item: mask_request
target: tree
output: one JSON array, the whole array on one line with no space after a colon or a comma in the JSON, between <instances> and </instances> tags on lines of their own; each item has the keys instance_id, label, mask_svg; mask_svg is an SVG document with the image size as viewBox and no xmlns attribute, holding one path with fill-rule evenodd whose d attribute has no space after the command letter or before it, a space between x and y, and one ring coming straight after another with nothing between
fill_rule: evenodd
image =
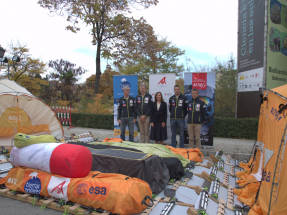
<instances>
[{"instance_id":1,"label":"tree","mask_svg":"<svg viewBox=\"0 0 287 215\"><path fill-rule=\"evenodd\" d=\"M12 41L9 45L9 49L7 50L8 56L10 59L15 55L20 57L20 62L15 62L10 60L8 63L9 65L9 79L14 81L20 84L24 87L35 96L40 96L40 91L42 86L48 86L48 81L41 78L41 77L46 71L46 64L39 59L31 57L30 50L23 44L18 41L16 44ZM8 77L8 72L7 67L4 70L6 74L4 77Z\"/></svg>"},{"instance_id":2,"label":"tree","mask_svg":"<svg viewBox=\"0 0 287 215\"><path fill-rule=\"evenodd\" d=\"M183 55L186 52L178 48L165 38L164 38L159 41L152 43L150 47L151 51L148 51L144 53L137 53L127 59L130 59L126 61L121 65L118 65L118 70L123 74L136 74L139 76L139 80L146 82L150 81L149 80L149 74L164 73L174 73L178 76L180 76L184 70L184 66L181 64L179 64L179 57Z\"/></svg>"},{"instance_id":3,"label":"tree","mask_svg":"<svg viewBox=\"0 0 287 215\"><path fill-rule=\"evenodd\" d=\"M52 13L59 15L67 15L67 21L73 23L65 28L75 33L81 29L77 25L79 20L83 21L87 26L91 26L92 44L97 46L96 57L96 73L94 93L97 94L99 90L101 72L100 68L101 60L101 55L107 58L112 58L119 62L129 51L132 51L134 46L139 43L146 44L146 41L156 41L152 27L146 23L146 21L142 18L137 20L132 17L128 17L127 14L131 12L131 8L138 6L145 8L158 4L158 0L76 0L38 0L40 6L47 9Z\"/></svg>"},{"instance_id":4,"label":"tree","mask_svg":"<svg viewBox=\"0 0 287 215\"><path fill-rule=\"evenodd\" d=\"M110 69L106 69L102 75L99 89L99 93L107 96L110 98L114 97L113 96L113 76L115 75L119 75L119 73ZM94 86L96 76L95 75L91 75L86 81L86 85L90 88L93 88Z\"/></svg>"},{"instance_id":5,"label":"tree","mask_svg":"<svg viewBox=\"0 0 287 215\"><path fill-rule=\"evenodd\" d=\"M237 74L236 64L236 60L231 53L228 60L221 62L216 59L215 64L211 65L195 65L191 59L187 59L187 67L189 71L196 72L216 72L215 98L215 115L223 117L235 117L236 101ZM192 63L191 67L188 66L188 62Z\"/></svg>"},{"instance_id":6,"label":"tree","mask_svg":"<svg viewBox=\"0 0 287 215\"><path fill-rule=\"evenodd\" d=\"M61 100L65 100L70 101L72 102L73 98L72 95L73 89L73 87L75 92L76 88L75 85L78 80L79 76L80 76L86 72L88 71L81 67L76 68L76 64L74 64L68 61L61 59L60 60L50 61L49 60L48 66L54 70L48 76L48 77L50 81L57 81L58 83L59 84L55 84L60 92L61 92Z\"/></svg>"},{"instance_id":7,"label":"tree","mask_svg":"<svg viewBox=\"0 0 287 215\"><path fill-rule=\"evenodd\" d=\"M181 76L180 78L176 79L176 85L179 85L180 87L180 93L184 95L185 94L184 89L184 80Z\"/></svg>"},{"instance_id":8,"label":"tree","mask_svg":"<svg viewBox=\"0 0 287 215\"><path fill-rule=\"evenodd\" d=\"M235 68L236 62L232 55L231 55L228 61L226 62L220 63L218 60L216 66L214 70L215 70L216 74L216 82L215 103L215 114L219 116L226 117L235 117L236 101L236 97L237 75L237 69Z\"/></svg>"}]
</instances>

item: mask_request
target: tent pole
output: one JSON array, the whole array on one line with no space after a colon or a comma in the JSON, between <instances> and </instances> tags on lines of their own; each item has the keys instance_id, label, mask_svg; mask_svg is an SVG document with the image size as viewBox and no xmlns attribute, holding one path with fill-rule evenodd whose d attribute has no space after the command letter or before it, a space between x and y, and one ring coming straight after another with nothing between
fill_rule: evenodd
<instances>
[{"instance_id":1,"label":"tent pole","mask_svg":"<svg viewBox=\"0 0 287 215\"><path fill-rule=\"evenodd\" d=\"M17 118L18 124L18 128L20 128L20 124L19 113L19 105L18 101L19 103L18 95L18 93L16 99L17 97ZM17 128L17 132L18 134L18 130Z\"/></svg>"},{"instance_id":2,"label":"tent pole","mask_svg":"<svg viewBox=\"0 0 287 215\"><path fill-rule=\"evenodd\" d=\"M287 136L286 132L287 128L287 124L285 127L281 141L280 146L277 157L274 173L273 178L271 191L270 196L270 200L269 204L268 215L270 214L271 206L271 202L272 204L272 206L277 200L278 190L279 186L281 169L283 161L284 154L286 142L287 140ZM273 204L272 201L272 197L274 197L274 199ZM277 178L276 176L276 172L277 173L279 174ZM276 177L277 181L275 183L275 179ZM273 192L273 188L275 189ZM277 166L280 165L280 167Z\"/></svg>"}]
</instances>

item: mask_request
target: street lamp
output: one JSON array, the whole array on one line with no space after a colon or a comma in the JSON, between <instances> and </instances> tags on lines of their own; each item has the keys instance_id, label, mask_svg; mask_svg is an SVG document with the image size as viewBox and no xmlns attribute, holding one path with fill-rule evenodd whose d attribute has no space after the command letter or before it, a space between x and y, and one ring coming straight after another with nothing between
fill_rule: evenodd
<instances>
[{"instance_id":1,"label":"street lamp","mask_svg":"<svg viewBox=\"0 0 287 215\"><path fill-rule=\"evenodd\" d=\"M5 51L0 45L0 58L3 58Z\"/></svg>"},{"instance_id":2,"label":"street lamp","mask_svg":"<svg viewBox=\"0 0 287 215\"><path fill-rule=\"evenodd\" d=\"M0 58L2 58L1 61L1 65L7 64L8 74L8 80L9 78L9 70L10 66L9 63L9 59L6 57L4 57L5 50L0 46ZM15 55L15 56L12 57L12 61L18 63L20 62L20 57Z\"/></svg>"}]
</instances>

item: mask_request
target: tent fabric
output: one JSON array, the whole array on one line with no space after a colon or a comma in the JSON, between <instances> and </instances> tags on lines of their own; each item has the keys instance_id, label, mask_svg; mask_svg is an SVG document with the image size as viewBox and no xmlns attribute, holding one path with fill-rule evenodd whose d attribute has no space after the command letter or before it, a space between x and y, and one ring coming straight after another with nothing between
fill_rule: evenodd
<instances>
[{"instance_id":1,"label":"tent fabric","mask_svg":"<svg viewBox=\"0 0 287 215\"><path fill-rule=\"evenodd\" d=\"M274 88L271 90L287 98L287 92L286 88L287 90L287 85L285 85L275 88Z\"/></svg>"},{"instance_id":2,"label":"tent fabric","mask_svg":"<svg viewBox=\"0 0 287 215\"><path fill-rule=\"evenodd\" d=\"M281 104L286 105L287 100L281 96L287 97L287 84L278 88L272 89L274 92L265 89L264 96L268 99L261 104L259 120L258 135L257 139L264 144L264 153L269 157L264 157L264 166L261 184L258 195L258 198L255 204L252 208L250 214L258 214L267 215L269 211L270 198L271 199L270 214L287 214L287 206L286 202L287 196L286 187L287 173L286 168L287 170L287 150L283 151L283 160L282 164L277 166L277 171L275 168L281 142L287 122L287 111L286 109L279 113L279 105ZM278 185L278 187L273 189L273 192L271 196L272 185L273 186ZM274 155L270 157L270 152L267 150L274 151ZM280 94L283 96L273 93L275 92ZM275 195L277 199L274 204L275 199ZM273 178L275 184L273 185Z\"/></svg>"},{"instance_id":3,"label":"tent fabric","mask_svg":"<svg viewBox=\"0 0 287 215\"><path fill-rule=\"evenodd\" d=\"M11 93L15 94L20 92L24 94L26 94L32 97L34 97L30 92L23 87L16 83L16 82L8 80L9 79L2 79L4 80L0 80L0 93Z\"/></svg>"},{"instance_id":4,"label":"tent fabric","mask_svg":"<svg viewBox=\"0 0 287 215\"><path fill-rule=\"evenodd\" d=\"M274 152L273 150L270 150L266 148L264 152L264 169L266 165L271 158L273 156Z\"/></svg>"},{"instance_id":5,"label":"tent fabric","mask_svg":"<svg viewBox=\"0 0 287 215\"><path fill-rule=\"evenodd\" d=\"M171 146L167 146L166 144L166 147L172 151L174 153L178 155L182 155L185 158L190 160L191 161L199 162L203 162L203 153L199 150L201 149L196 148L192 149L193 148L188 149L180 148L175 148Z\"/></svg>"},{"instance_id":6,"label":"tent fabric","mask_svg":"<svg viewBox=\"0 0 287 215\"><path fill-rule=\"evenodd\" d=\"M0 180L0 184L4 184L8 189L26 193L39 194L42 196L51 197L67 201L71 201L88 207L98 208L122 215L133 214L142 212L147 207L144 203L148 204L151 202L145 198L151 198L152 193L147 183L137 178L132 178L119 174L114 174L102 173L95 171L91 171L88 176L81 178L69 178L33 169L17 167L11 169L6 177Z\"/></svg>"},{"instance_id":7,"label":"tent fabric","mask_svg":"<svg viewBox=\"0 0 287 215\"><path fill-rule=\"evenodd\" d=\"M163 145L159 144L138 143L137 143L126 141L121 142L123 143L115 142L105 142L107 143L101 142L94 142L89 144L95 144L95 145L99 144L117 146L123 147L134 148L142 151L145 153L154 154L159 156L160 157L168 157L166 158L173 157L177 157L182 163L183 167L187 167L185 166L191 162L189 160L184 158L183 156L174 154L174 153Z\"/></svg>"},{"instance_id":8,"label":"tent fabric","mask_svg":"<svg viewBox=\"0 0 287 215\"><path fill-rule=\"evenodd\" d=\"M95 150L90 148L92 155L93 160L92 165L91 171L99 171L105 173L116 173L138 178L148 183L153 193L157 194L163 190L166 186L170 178L168 169L161 161L157 155L153 155L149 154L116 149L109 149Z\"/></svg>"},{"instance_id":9,"label":"tent fabric","mask_svg":"<svg viewBox=\"0 0 287 215\"><path fill-rule=\"evenodd\" d=\"M0 81L0 139L1 145L6 146L11 146L11 141L17 133L22 133L38 135L44 134L48 134L60 139L64 136L63 128L52 109L34 96L24 88L17 84L16 82L5 79Z\"/></svg>"}]
</instances>

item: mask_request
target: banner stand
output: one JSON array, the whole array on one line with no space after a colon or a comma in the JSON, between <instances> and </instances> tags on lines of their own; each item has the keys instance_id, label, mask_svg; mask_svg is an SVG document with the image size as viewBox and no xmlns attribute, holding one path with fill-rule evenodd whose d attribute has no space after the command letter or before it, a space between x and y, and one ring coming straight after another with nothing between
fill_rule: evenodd
<instances>
[{"instance_id":1,"label":"banner stand","mask_svg":"<svg viewBox=\"0 0 287 215\"><path fill-rule=\"evenodd\" d=\"M209 73L184 73L184 81L185 95L189 102L192 98L191 92L193 88L199 89L199 99L205 102L206 108L206 115L201 128L201 144L202 148L213 148L214 115L215 90L215 82L216 74L211 72ZM189 143L187 127L187 121L186 119L185 132L186 137L185 140L186 145Z\"/></svg>"},{"instance_id":2,"label":"banner stand","mask_svg":"<svg viewBox=\"0 0 287 215\"><path fill-rule=\"evenodd\" d=\"M123 89L123 87L127 86L130 87L130 96L131 96L135 99L138 93L138 76L136 75L122 75L118 76L113 76L113 82L114 102L114 136L120 138L120 127L117 119L118 111L118 107L119 99L124 96ZM138 142L138 130L137 123L135 123L134 126L134 142ZM129 135L128 126L126 126L125 136L125 140L129 140Z\"/></svg>"},{"instance_id":3,"label":"banner stand","mask_svg":"<svg viewBox=\"0 0 287 215\"><path fill-rule=\"evenodd\" d=\"M161 92L163 96L163 100L167 103L167 107L168 109L169 107L169 98L174 94L175 78L175 74L173 73L162 73L158 74L150 74L149 77L149 94L151 94L154 102L154 97L157 92ZM169 109L167 111L167 136L168 140L163 141L164 144L171 144L171 138L172 132L171 134L170 119L170 114ZM177 146L179 146L179 143L177 143ZM155 142L151 140L150 142Z\"/></svg>"}]
</instances>

